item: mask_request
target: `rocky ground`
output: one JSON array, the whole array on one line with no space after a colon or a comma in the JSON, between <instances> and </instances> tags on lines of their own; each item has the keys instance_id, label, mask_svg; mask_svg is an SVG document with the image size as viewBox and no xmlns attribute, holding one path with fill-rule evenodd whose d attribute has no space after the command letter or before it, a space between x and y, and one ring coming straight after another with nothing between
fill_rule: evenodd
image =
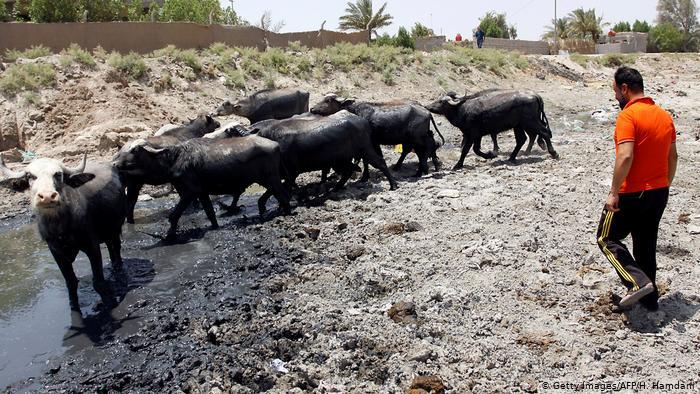
<instances>
[{"instance_id":1,"label":"rocky ground","mask_svg":"<svg viewBox=\"0 0 700 394\"><path fill-rule=\"evenodd\" d=\"M443 75L456 91L508 86L540 92L554 132L553 142L562 159L555 160L536 149L513 165L503 156L487 162L470 153L463 171L448 171L458 157L459 132L440 117L440 128L449 143L438 152L447 168L416 180L409 177L415 170L415 157L410 156L397 191L388 191L388 183L376 173L368 185L355 184L314 206L297 206L293 215L258 221L253 204L246 207L247 216L224 219L221 231L196 232L207 224L203 214L193 214L183 221L182 241L200 237L214 249L195 262L206 266L195 279L175 281L180 296L161 300L144 299L127 306L129 313L143 317L139 331L132 335L105 338L99 346L55 359L46 375L13 386L17 390L27 387L41 391L326 392L432 392L556 391L560 384L647 382L700 384L700 300L695 284L700 273L700 175L700 110L700 59L695 55L643 55L636 64L646 78L648 93L674 114L678 131L679 169L659 232L659 282L663 294L658 312L648 313L639 307L624 314L611 314L611 300L624 289L597 247L594 234L611 177L613 158L611 135L617 110L610 84L614 68L585 68L562 57L533 58L530 70L512 72L505 78L471 69L430 76L401 72L394 87L370 81L358 88L347 74L322 82L277 81L282 85L299 84L312 92L312 103L328 91L343 89L361 99L409 98L427 102L441 92L434 80ZM136 83L120 89L93 76L70 77L46 97L43 110L16 110L20 118L38 118L28 147L44 155L75 155L89 147L93 157L109 157L119 139L149 133L163 123L213 108L223 97L239 95L207 81L159 95ZM135 226L140 232L165 232L165 209L154 217ZM4 216L22 213L18 198L2 194ZM513 147L512 132L500 136L502 152ZM124 256L136 256L144 245L126 243ZM387 162L396 161L397 153L386 149ZM315 174L303 177L308 184L319 179ZM129 119L128 132L117 131ZM163 207L172 205L172 197L163 200ZM246 282L246 291L231 291ZM6 112L15 103L2 102Z\"/></svg>"}]
</instances>

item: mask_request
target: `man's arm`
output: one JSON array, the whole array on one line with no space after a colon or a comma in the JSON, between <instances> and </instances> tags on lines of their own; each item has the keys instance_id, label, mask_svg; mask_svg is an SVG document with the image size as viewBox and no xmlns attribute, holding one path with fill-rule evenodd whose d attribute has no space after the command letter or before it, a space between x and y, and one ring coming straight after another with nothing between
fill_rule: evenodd
<instances>
[{"instance_id":1,"label":"man's arm","mask_svg":"<svg viewBox=\"0 0 700 394\"><path fill-rule=\"evenodd\" d=\"M616 156L613 178L611 187L606 204L606 209L615 212L619 211L619 191L623 182L628 174L633 162L634 154L634 141L627 141L619 144Z\"/></svg>"},{"instance_id":2,"label":"man's arm","mask_svg":"<svg viewBox=\"0 0 700 394\"><path fill-rule=\"evenodd\" d=\"M675 142L671 144L668 160L668 174L669 186L671 185L674 179L676 171L677 165L678 156Z\"/></svg>"}]
</instances>

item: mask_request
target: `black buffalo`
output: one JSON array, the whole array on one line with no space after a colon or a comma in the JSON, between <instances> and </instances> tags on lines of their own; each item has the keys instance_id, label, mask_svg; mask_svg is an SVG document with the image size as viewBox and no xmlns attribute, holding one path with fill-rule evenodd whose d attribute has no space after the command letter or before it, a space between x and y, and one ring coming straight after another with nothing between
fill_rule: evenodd
<instances>
[{"instance_id":1,"label":"black buffalo","mask_svg":"<svg viewBox=\"0 0 700 394\"><path fill-rule=\"evenodd\" d=\"M268 119L284 119L309 111L309 92L293 89L270 89L259 91L233 104L227 100L216 109L215 114L218 116L224 116L233 114L247 118L251 124Z\"/></svg>"},{"instance_id":2,"label":"black buffalo","mask_svg":"<svg viewBox=\"0 0 700 394\"><path fill-rule=\"evenodd\" d=\"M311 109L311 113L328 116L341 110L346 110L364 118L369 122L372 132L372 140L375 151L381 155L380 145L392 145L403 144L403 152L394 167L395 171L400 168L405 158L413 149L419 158L419 166L416 176L428 173L427 161L430 156L437 171L439 167L439 160L436 153L438 147L430 127L431 121L444 144L444 139L440 133L430 112L424 107L418 103L405 100L380 103L358 102L354 100L340 97L334 94L329 94L320 102ZM366 170L363 178L367 177ZM365 162L365 171L367 166Z\"/></svg>"},{"instance_id":3,"label":"black buffalo","mask_svg":"<svg viewBox=\"0 0 700 394\"><path fill-rule=\"evenodd\" d=\"M134 141L124 146L116 156L114 160L120 160L120 157L129 156L133 147L137 145L143 145L145 143L154 148L160 148L175 145L190 139L203 137L206 134L214 131L220 127L220 123L209 115L200 115L188 124L179 126L166 131L157 136L147 137L149 138ZM140 192L145 184L152 185L160 185L169 183L156 174L146 172L138 176L132 175L124 176L124 181L127 188L127 222L134 224L134 209Z\"/></svg>"},{"instance_id":4,"label":"black buffalo","mask_svg":"<svg viewBox=\"0 0 700 394\"><path fill-rule=\"evenodd\" d=\"M268 120L256 123L247 128L239 126L228 131L229 136L252 133L279 143L286 173L284 177L289 191L296 186L296 178L302 173L325 170L332 167L341 177L334 190L342 188L356 169L353 159L360 159L381 171L389 181L391 190L395 190L398 186L382 157L374 151L371 140L371 132L368 121L344 110L328 117L306 114L283 120Z\"/></svg>"},{"instance_id":5,"label":"black buffalo","mask_svg":"<svg viewBox=\"0 0 700 394\"><path fill-rule=\"evenodd\" d=\"M552 133L545 114L543 100L539 95L529 92L509 91L486 93L455 98L447 95L426 106L431 112L444 115L451 123L462 131L463 136L461 156L454 169L458 169L462 167L466 155L473 144L475 153L481 157L488 159L496 157L492 152L486 153L481 151L481 138L486 135L514 129L516 140L516 146L509 158L513 163L526 139L526 130L543 137L551 157L559 157L551 144Z\"/></svg>"},{"instance_id":6,"label":"black buffalo","mask_svg":"<svg viewBox=\"0 0 700 394\"><path fill-rule=\"evenodd\" d=\"M525 151L525 154L530 154L535 141L541 149L546 150L546 140L540 135L530 130L525 130L529 140L528 145ZM516 92L513 90L499 89L493 88L477 92L471 97L484 96L491 94L500 94L504 92ZM496 153L500 151L497 140L498 132L492 132L490 136L491 136L493 147L492 151ZM448 92L447 95L454 99L459 99L463 96L458 96L455 92Z\"/></svg>"},{"instance_id":7,"label":"black buffalo","mask_svg":"<svg viewBox=\"0 0 700 394\"><path fill-rule=\"evenodd\" d=\"M285 212L290 212L289 197L281 182L282 169L280 147L276 142L257 136L243 136L245 137L216 140L200 138L189 140L177 145L156 148L144 143L133 147L130 155L121 157L113 163L120 172L132 177L156 176L166 182L172 183L181 199L168 217L171 225L167 236L171 237L175 235L179 219L186 208L196 200L200 201L213 228L217 228L218 224L209 195L231 194L238 195L255 182L274 195ZM267 198L257 201L261 216L265 211Z\"/></svg>"},{"instance_id":8,"label":"black buffalo","mask_svg":"<svg viewBox=\"0 0 700 394\"><path fill-rule=\"evenodd\" d=\"M6 167L0 154L0 171L5 177L1 184L10 185L17 190L30 189L30 201L35 213L40 235L46 242L66 282L71 309L80 310L77 291L78 280L73 269L73 262L80 251L86 254L90 261L93 275L93 286L106 302L113 302L112 292L104 277L100 244L106 243L112 265L116 268L122 266L121 249L121 230L125 217L126 206L124 188L117 172L107 164L90 164L86 166L86 159L76 168L67 168L58 160L43 158L32 161L23 171L12 171Z\"/></svg>"}]
</instances>

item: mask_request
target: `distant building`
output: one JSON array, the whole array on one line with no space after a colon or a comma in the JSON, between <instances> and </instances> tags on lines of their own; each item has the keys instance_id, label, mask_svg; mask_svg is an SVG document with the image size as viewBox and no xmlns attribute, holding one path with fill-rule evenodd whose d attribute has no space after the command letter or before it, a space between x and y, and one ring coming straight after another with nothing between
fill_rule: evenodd
<instances>
[{"instance_id":1,"label":"distant building","mask_svg":"<svg viewBox=\"0 0 700 394\"><path fill-rule=\"evenodd\" d=\"M603 42L596 45L596 53L602 54L609 53L645 53L647 49L648 33L628 32L616 32L612 35L609 35L603 39Z\"/></svg>"}]
</instances>

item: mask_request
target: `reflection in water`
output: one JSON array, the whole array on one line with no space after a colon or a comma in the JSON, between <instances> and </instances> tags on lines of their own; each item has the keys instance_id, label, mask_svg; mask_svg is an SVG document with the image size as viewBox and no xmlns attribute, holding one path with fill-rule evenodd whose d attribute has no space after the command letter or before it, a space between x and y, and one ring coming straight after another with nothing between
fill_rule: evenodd
<instances>
[{"instance_id":1,"label":"reflection in water","mask_svg":"<svg viewBox=\"0 0 700 394\"><path fill-rule=\"evenodd\" d=\"M12 313L28 308L35 299L41 288L48 286L55 286L57 281L61 286L64 282L59 270L46 246L39 236L35 226L31 224L25 224L14 230L0 233L0 290L0 322L7 320Z\"/></svg>"},{"instance_id":2,"label":"reflection in water","mask_svg":"<svg viewBox=\"0 0 700 394\"><path fill-rule=\"evenodd\" d=\"M214 254L214 244L208 231L208 221L201 210L194 210L182 217L183 229L187 223L191 229L182 231L176 245L166 245L148 233L159 233L167 228L166 214L176 200L169 198L142 203L136 217L137 225L124 225L122 252L124 259L124 272L112 270L106 249L103 244L103 260L106 278L113 287L117 305L112 309L103 306L98 295L92 288L92 274L88 258L80 252L73 266L80 281L78 290L82 313L71 313L64 281L46 245L40 238L33 224L14 226L8 223L0 223L0 390L13 383L45 373L48 361L67 352L90 349L84 354L99 363L106 357L99 345L119 337L123 338L138 331L140 314L130 306L142 300L153 302L179 296L182 280L194 280L209 270L213 260L202 258ZM254 209L257 196L246 195L241 198L241 204L246 205L247 210ZM246 292L247 284L231 290L238 293ZM235 223L237 219L232 217L227 223Z\"/></svg>"}]
</instances>

